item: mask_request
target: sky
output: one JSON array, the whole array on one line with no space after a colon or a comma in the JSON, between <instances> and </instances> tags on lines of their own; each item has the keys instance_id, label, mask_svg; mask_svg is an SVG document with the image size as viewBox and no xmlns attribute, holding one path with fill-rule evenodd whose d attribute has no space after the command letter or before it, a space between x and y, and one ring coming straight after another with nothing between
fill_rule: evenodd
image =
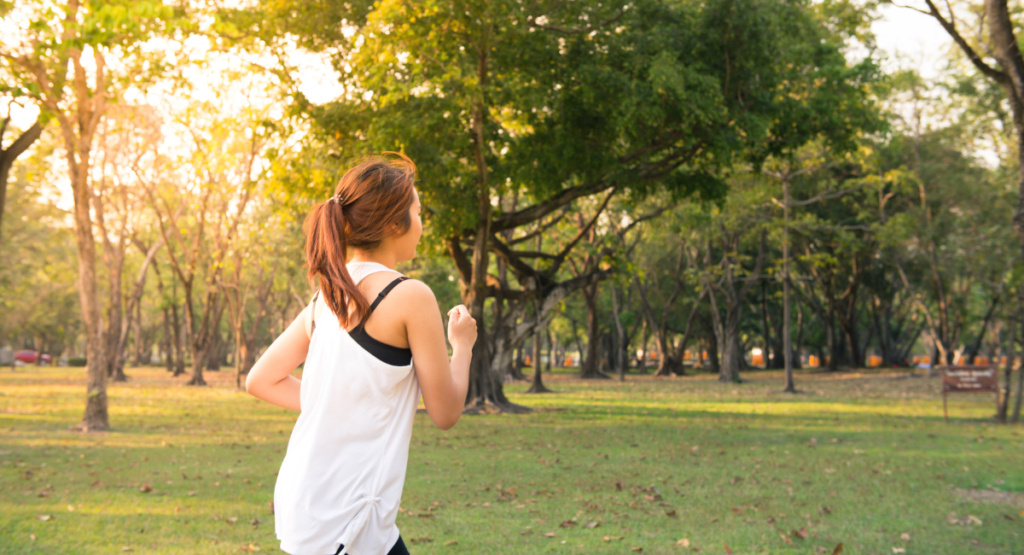
<instances>
[{"instance_id":1,"label":"sky","mask_svg":"<svg viewBox=\"0 0 1024 555\"><path fill-rule=\"evenodd\" d=\"M936 20L926 15L907 8L902 8L887 4L880 9L881 18L872 26L879 48L888 54L884 67L887 71L899 67L918 69L925 78L935 77L939 72L941 62L947 52L954 45L952 41ZM920 0L904 0L903 4L920 8L924 8L924 2Z\"/></svg>"}]
</instances>

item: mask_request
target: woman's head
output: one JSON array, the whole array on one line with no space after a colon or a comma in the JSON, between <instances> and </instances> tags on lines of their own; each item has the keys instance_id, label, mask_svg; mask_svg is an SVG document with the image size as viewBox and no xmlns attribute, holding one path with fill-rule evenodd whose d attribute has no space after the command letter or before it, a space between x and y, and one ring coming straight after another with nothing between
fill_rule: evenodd
<instances>
[{"instance_id":1,"label":"woman's head","mask_svg":"<svg viewBox=\"0 0 1024 555\"><path fill-rule=\"evenodd\" d=\"M311 281L319 276L322 296L344 326L348 325L350 307L355 321L362 321L368 311L368 303L358 291L345 265L355 250L369 252L388 250L389 257L397 261L413 259L421 231L418 196L414 186L416 167L408 157L396 153L397 158L371 157L346 172L339 182L331 198L315 206L304 222L308 275Z\"/></svg>"}]
</instances>

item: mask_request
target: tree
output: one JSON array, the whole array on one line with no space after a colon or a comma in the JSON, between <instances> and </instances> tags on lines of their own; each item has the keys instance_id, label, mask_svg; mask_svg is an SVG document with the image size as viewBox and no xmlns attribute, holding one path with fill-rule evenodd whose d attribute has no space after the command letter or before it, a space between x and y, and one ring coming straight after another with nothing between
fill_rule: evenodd
<instances>
[{"instance_id":1,"label":"tree","mask_svg":"<svg viewBox=\"0 0 1024 555\"><path fill-rule=\"evenodd\" d=\"M149 0L111 1L69 0L65 2L27 2L4 14L5 18L13 13L28 21L28 25L4 25L8 29L18 28L19 36L5 37L0 50L0 58L14 77L18 95L36 103L44 115L55 119L63 144L74 200L74 216L79 266L79 294L87 338L88 372L86 407L79 429L84 431L109 429L106 390L106 343L97 289L95 239L93 229L91 175L94 140L110 101L116 100L135 75L160 66L156 57L146 52L140 45L168 31L175 16L174 9L162 2Z\"/></svg>"},{"instance_id":2,"label":"tree","mask_svg":"<svg viewBox=\"0 0 1024 555\"><path fill-rule=\"evenodd\" d=\"M174 160L160 154L156 144L152 154L146 157L146 166L136 165L133 171L145 188L151 208L157 215L161 237L166 244L169 263L183 289L185 325L192 350L192 376L188 385L206 385L203 374L220 325L223 308L220 283L228 253L234 249L242 222L250 216L250 203L255 198L261 174L261 157L267 144L266 131L256 122L219 116L211 104L197 103L183 121L185 127L191 130L192 146L186 159ZM185 183L177 182L183 167Z\"/></svg>"},{"instance_id":3,"label":"tree","mask_svg":"<svg viewBox=\"0 0 1024 555\"><path fill-rule=\"evenodd\" d=\"M1001 88L1009 107L1016 144L1017 188L1017 202L1012 221L1022 250L1021 255L1024 260L1024 57L1015 34L1018 27L1013 21L1007 0L984 0L982 10L975 11L978 29L966 37L960 32L956 16L951 6L947 4L948 11L944 14L932 0L923 0L926 9L912 8L934 18L953 40L976 71Z\"/></svg>"},{"instance_id":4,"label":"tree","mask_svg":"<svg viewBox=\"0 0 1024 555\"><path fill-rule=\"evenodd\" d=\"M327 11L313 27L301 20L315 4L298 0L273 6L261 20L299 33L301 44L319 50L330 48L349 95L332 105L309 109L321 129L322 145L345 158L367 152L403 149L420 165L423 203L434 213L433 239L444 244L458 271L464 301L482 328L474 353L468 406L487 404L510 408L494 375L494 345L484 320L487 298L543 294L562 285L557 276L544 277L549 258L525 258L501 247L498 233L517 231L514 242L529 234L577 199L611 192L641 198L663 186L678 198L696 193L706 198L719 197L725 188L715 172L739 156L755 160L797 145L819 129L829 129L838 140L868 114L861 84L874 72L870 62L850 68L840 52L841 44L804 4L733 0L710 2L543 2L528 7L512 0L452 4L350 3L348 13ZM519 290L501 291L489 277L492 251L518 272ZM519 201L508 209L497 199L514 194ZM535 289L522 288L532 278Z\"/></svg>"}]
</instances>

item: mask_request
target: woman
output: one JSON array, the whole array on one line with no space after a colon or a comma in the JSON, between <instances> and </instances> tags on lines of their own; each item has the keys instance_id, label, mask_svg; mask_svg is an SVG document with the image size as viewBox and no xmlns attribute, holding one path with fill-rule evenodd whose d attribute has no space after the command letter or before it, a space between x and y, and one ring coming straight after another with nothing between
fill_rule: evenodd
<instances>
[{"instance_id":1,"label":"woman","mask_svg":"<svg viewBox=\"0 0 1024 555\"><path fill-rule=\"evenodd\" d=\"M420 395L434 425L449 430L460 417L467 391L471 351L476 338L476 323L462 304L449 311L448 335L453 354L449 361L440 313L433 293L424 283L404 277L393 269L400 262L414 258L422 230L419 198L414 186L415 165L402 154L398 159L371 158L345 173L330 200L315 206L304 223L309 280L319 279L320 288L304 310L253 366L245 382L248 393L279 406L300 411L275 486L276 531L283 551L295 555L399 555L408 553L395 525L405 474L413 421ZM289 374L304 361L301 381Z\"/></svg>"}]
</instances>

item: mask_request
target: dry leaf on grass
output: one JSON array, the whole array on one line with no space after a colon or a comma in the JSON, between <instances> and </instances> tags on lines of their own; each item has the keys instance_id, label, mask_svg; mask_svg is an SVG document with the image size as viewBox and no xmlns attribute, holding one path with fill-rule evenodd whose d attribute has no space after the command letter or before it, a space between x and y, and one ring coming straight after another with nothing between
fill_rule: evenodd
<instances>
[{"instance_id":1,"label":"dry leaf on grass","mask_svg":"<svg viewBox=\"0 0 1024 555\"><path fill-rule=\"evenodd\" d=\"M632 546L631 551L636 552L643 552L643 548L638 546L637 547L633 547Z\"/></svg>"},{"instance_id":2,"label":"dry leaf on grass","mask_svg":"<svg viewBox=\"0 0 1024 555\"><path fill-rule=\"evenodd\" d=\"M801 529L792 531L791 534L795 537L802 540L808 538L808 532L806 527L802 527Z\"/></svg>"},{"instance_id":3,"label":"dry leaf on grass","mask_svg":"<svg viewBox=\"0 0 1024 555\"><path fill-rule=\"evenodd\" d=\"M733 555L734 552L730 549L728 545L724 544L723 543L723 547L725 551L728 555Z\"/></svg>"},{"instance_id":4,"label":"dry leaf on grass","mask_svg":"<svg viewBox=\"0 0 1024 555\"><path fill-rule=\"evenodd\" d=\"M599 526L600 526L600 522L596 521L594 521L587 523L584 528L591 529L595 528Z\"/></svg>"},{"instance_id":5,"label":"dry leaf on grass","mask_svg":"<svg viewBox=\"0 0 1024 555\"><path fill-rule=\"evenodd\" d=\"M458 545L458 542L455 540L451 540L444 543L445 546L451 546Z\"/></svg>"},{"instance_id":6,"label":"dry leaf on grass","mask_svg":"<svg viewBox=\"0 0 1024 555\"><path fill-rule=\"evenodd\" d=\"M552 538L556 536L556 533L554 532L549 532L544 534L545 537Z\"/></svg>"},{"instance_id":7,"label":"dry leaf on grass","mask_svg":"<svg viewBox=\"0 0 1024 555\"><path fill-rule=\"evenodd\" d=\"M602 540L606 542L621 540L624 537L620 536L603 536Z\"/></svg>"},{"instance_id":8,"label":"dry leaf on grass","mask_svg":"<svg viewBox=\"0 0 1024 555\"><path fill-rule=\"evenodd\" d=\"M843 543L839 543L834 549L831 555L841 555L843 551L844 548Z\"/></svg>"},{"instance_id":9,"label":"dry leaf on grass","mask_svg":"<svg viewBox=\"0 0 1024 555\"><path fill-rule=\"evenodd\" d=\"M48 521L53 519L52 515L38 515L37 518L42 521Z\"/></svg>"},{"instance_id":10,"label":"dry leaf on grass","mask_svg":"<svg viewBox=\"0 0 1024 555\"><path fill-rule=\"evenodd\" d=\"M910 539L910 535L907 533L902 533L900 537L902 541L909 541Z\"/></svg>"},{"instance_id":11,"label":"dry leaf on grass","mask_svg":"<svg viewBox=\"0 0 1024 555\"><path fill-rule=\"evenodd\" d=\"M253 543L250 542L250 543L240 546L240 550L252 552L259 551L260 549L258 546Z\"/></svg>"},{"instance_id":12,"label":"dry leaf on grass","mask_svg":"<svg viewBox=\"0 0 1024 555\"><path fill-rule=\"evenodd\" d=\"M678 546L683 547L685 548L690 547L690 540L686 538L681 538L683 539L678 540L676 544Z\"/></svg>"},{"instance_id":13,"label":"dry leaf on grass","mask_svg":"<svg viewBox=\"0 0 1024 555\"><path fill-rule=\"evenodd\" d=\"M139 488L139 491L143 493L148 493L152 491L151 485L147 483L145 484Z\"/></svg>"}]
</instances>

